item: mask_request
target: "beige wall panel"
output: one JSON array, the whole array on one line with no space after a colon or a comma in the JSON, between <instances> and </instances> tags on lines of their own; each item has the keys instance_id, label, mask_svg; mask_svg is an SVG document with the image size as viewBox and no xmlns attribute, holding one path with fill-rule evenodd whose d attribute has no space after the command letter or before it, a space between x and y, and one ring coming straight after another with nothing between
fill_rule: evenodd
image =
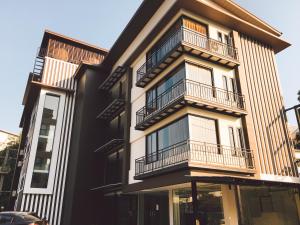
<instances>
[{"instance_id":1,"label":"beige wall panel","mask_svg":"<svg viewBox=\"0 0 300 225\"><path fill-rule=\"evenodd\" d=\"M240 57L243 62L243 68L238 68L241 75L241 69L244 69L245 75L246 76L240 76L242 89L243 94L247 93L246 102L248 113L252 113L246 119L246 123L251 121L254 130L252 138L255 138L258 155L260 162L261 173L265 175L271 175L270 177L290 176L292 177L297 176L293 162L293 158L291 154L291 149L286 131L286 124L283 123L282 116L283 102L280 89L279 84L276 66L274 59L274 51L268 47L247 36L241 35L240 37L240 49L239 53ZM236 40L239 38L235 35L235 43L238 44ZM251 143L253 140L249 137ZM246 86L247 90L244 89Z\"/></svg>"}]
</instances>

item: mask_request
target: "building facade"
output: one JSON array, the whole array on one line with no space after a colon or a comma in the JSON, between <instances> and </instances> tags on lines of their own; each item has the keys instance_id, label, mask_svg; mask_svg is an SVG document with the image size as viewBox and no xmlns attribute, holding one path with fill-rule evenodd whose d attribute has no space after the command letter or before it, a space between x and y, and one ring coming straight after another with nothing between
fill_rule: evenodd
<instances>
[{"instance_id":1,"label":"building facade","mask_svg":"<svg viewBox=\"0 0 300 225\"><path fill-rule=\"evenodd\" d=\"M68 74L74 86L68 88L46 83L37 92L31 103L25 102L26 121L43 121L43 108L48 88L64 93L61 98L66 101L68 94L72 96L66 111L60 113L59 101L56 108L55 130L52 148L51 164L47 168L48 183L42 193L31 185L42 185L44 179L34 173L45 173L45 169L34 169L39 136L42 132L40 122L26 123L24 136L29 136L26 147L28 166L23 166L25 177L20 179L18 209L35 211L50 220L50 224L145 225L228 225L299 224L300 207L298 190L300 181L296 166L294 153L284 115L284 107L277 70L275 55L291 45L282 39L280 32L233 2L228 0L145 0L141 5L108 53L93 49L101 59L98 63L79 61ZM43 74L47 74L48 69L43 69ZM56 99L51 99L52 106Z\"/></svg>"},{"instance_id":2,"label":"building facade","mask_svg":"<svg viewBox=\"0 0 300 225\"><path fill-rule=\"evenodd\" d=\"M123 176L122 189L119 181L97 187L92 190L102 192L96 201L95 215L99 215L96 225L101 223L104 218L109 220L106 224L170 224L174 225L197 224L299 224L298 186L300 181L294 161L294 155L283 113L284 107L274 55L290 45L280 37L281 33L231 1L208 1L204 0L192 1L168 0L166 1L144 1L104 60L102 66L111 70L108 80L116 77L115 72L118 68L125 68L123 77L128 72L130 90L125 105L125 113L130 114L130 123L125 132L129 133L125 139L123 159ZM105 81L100 87L105 86Z\"/></svg>"}]
</instances>

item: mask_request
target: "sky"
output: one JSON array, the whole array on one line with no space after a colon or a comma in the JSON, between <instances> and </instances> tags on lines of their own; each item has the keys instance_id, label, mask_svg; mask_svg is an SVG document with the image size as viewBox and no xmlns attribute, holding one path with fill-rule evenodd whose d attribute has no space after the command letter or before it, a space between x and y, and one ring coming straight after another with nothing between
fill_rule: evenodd
<instances>
[{"instance_id":1,"label":"sky","mask_svg":"<svg viewBox=\"0 0 300 225\"><path fill-rule=\"evenodd\" d=\"M22 112L22 100L28 75L32 71L35 56L43 35L43 31L47 29L105 48L109 49L113 44L128 22L142 1L138 0L87 0L83 1L73 0L54 0L48 1L28 0L24 1L16 0L0 1L0 118L0 129L16 133L20 132L19 125ZM286 107L288 107L298 104L297 99L297 93L300 88L300 75L297 68L300 62L298 52L300 52L300 33L299 29L300 25L300 0L292 0L285 1L263 0L237 0L235 1L260 18L264 20L282 32L285 39L292 43L292 47L285 50L277 55L277 59L282 89Z\"/></svg>"}]
</instances>

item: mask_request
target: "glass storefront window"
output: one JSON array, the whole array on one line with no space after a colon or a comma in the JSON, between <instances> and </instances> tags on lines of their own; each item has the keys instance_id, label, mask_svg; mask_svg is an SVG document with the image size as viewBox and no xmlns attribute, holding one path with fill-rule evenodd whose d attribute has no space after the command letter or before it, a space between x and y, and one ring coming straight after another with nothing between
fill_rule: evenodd
<instances>
[{"instance_id":1,"label":"glass storefront window","mask_svg":"<svg viewBox=\"0 0 300 225\"><path fill-rule=\"evenodd\" d=\"M264 225L268 224L275 225L299 225L299 219L297 207L296 203L298 196L296 193L295 189L290 188L276 187L253 187L241 186L240 189L241 195L242 209L244 221L244 225Z\"/></svg>"},{"instance_id":2,"label":"glass storefront window","mask_svg":"<svg viewBox=\"0 0 300 225\"><path fill-rule=\"evenodd\" d=\"M174 221L174 225L187 225L194 224L193 208L192 197L192 192L191 188L184 188L186 189L181 189L173 191L173 209Z\"/></svg>"},{"instance_id":3,"label":"glass storefront window","mask_svg":"<svg viewBox=\"0 0 300 225\"><path fill-rule=\"evenodd\" d=\"M198 220L196 224L205 225L218 225L225 224L224 219L224 215L222 199L221 185L209 184L197 184L197 206L198 210L195 214ZM173 205L174 225L186 225L195 224L194 221L193 207L192 192L191 188L186 188L173 191Z\"/></svg>"},{"instance_id":4,"label":"glass storefront window","mask_svg":"<svg viewBox=\"0 0 300 225\"><path fill-rule=\"evenodd\" d=\"M43 111L41 125L39 134L38 143L33 173L32 177L31 188L47 188L50 169L51 157L52 159L53 144L58 113L59 103L60 97L55 95L46 94Z\"/></svg>"}]
</instances>

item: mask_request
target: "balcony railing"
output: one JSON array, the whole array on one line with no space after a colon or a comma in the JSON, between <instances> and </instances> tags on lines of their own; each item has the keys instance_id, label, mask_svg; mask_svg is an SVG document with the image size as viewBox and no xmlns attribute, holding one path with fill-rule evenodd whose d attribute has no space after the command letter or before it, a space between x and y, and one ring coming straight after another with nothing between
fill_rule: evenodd
<instances>
[{"instance_id":1,"label":"balcony railing","mask_svg":"<svg viewBox=\"0 0 300 225\"><path fill-rule=\"evenodd\" d=\"M171 105L178 100L180 100L184 97L188 98L189 101L198 101L209 106L213 103L224 107L229 108L234 111L234 109L245 110L245 100L243 95L225 90L201 83L190 80L184 79L175 84L164 92L158 96L152 101L148 103L136 113L136 122L137 126L142 123L149 118L155 115L164 109Z\"/></svg>"},{"instance_id":2,"label":"balcony railing","mask_svg":"<svg viewBox=\"0 0 300 225\"><path fill-rule=\"evenodd\" d=\"M210 38L192 30L182 27L172 33L167 40L157 47L155 51L148 57L146 61L137 71L137 85L145 79L147 79L147 75L155 70L174 50L178 49L179 46L183 45L187 45L193 48L193 47L203 49L207 53L212 53L215 57L219 57L235 61L238 61L238 53L236 48L232 46L218 41ZM218 61L217 59L213 61Z\"/></svg>"},{"instance_id":3,"label":"balcony railing","mask_svg":"<svg viewBox=\"0 0 300 225\"><path fill-rule=\"evenodd\" d=\"M154 172L165 169L174 167L183 163L193 163L193 168L195 165L200 168L231 171L244 172L251 172L255 169L253 153L252 150L225 146L189 140L185 141L174 145L153 154L139 158L135 160L135 175L138 177L147 174Z\"/></svg>"}]
</instances>

